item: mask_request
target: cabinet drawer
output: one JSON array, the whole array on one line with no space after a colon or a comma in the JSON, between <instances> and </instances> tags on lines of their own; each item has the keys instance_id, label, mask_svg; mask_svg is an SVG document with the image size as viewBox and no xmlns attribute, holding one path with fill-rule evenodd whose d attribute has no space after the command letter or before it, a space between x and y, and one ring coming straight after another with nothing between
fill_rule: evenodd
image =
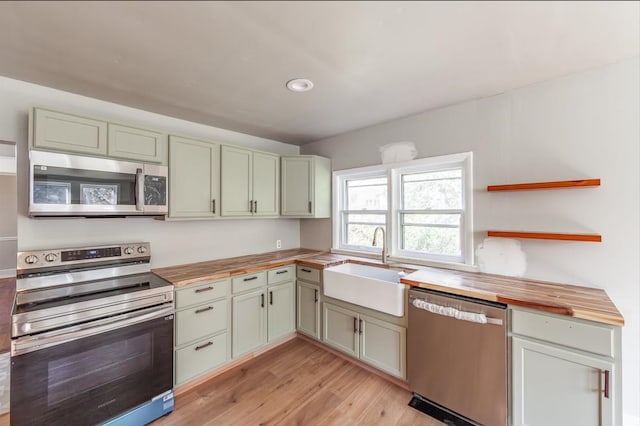
<instances>
[{"instance_id":1,"label":"cabinet drawer","mask_svg":"<svg viewBox=\"0 0 640 426\"><path fill-rule=\"evenodd\" d=\"M192 305L203 303L223 297L227 296L229 292L229 280L223 280L221 281L207 282L195 285L190 285L185 288L176 290L175 295L175 302L176 310Z\"/></svg>"},{"instance_id":2,"label":"cabinet drawer","mask_svg":"<svg viewBox=\"0 0 640 426\"><path fill-rule=\"evenodd\" d=\"M268 277L267 281L269 285L272 284L282 282L291 281L295 278L293 275L293 266L284 267L273 269L268 271Z\"/></svg>"},{"instance_id":3,"label":"cabinet drawer","mask_svg":"<svg viewBox=\"0 0 640 426\"><path fill-rule=\"evenodd\" d=\"M222 334L206 339L175 351L175 381L177 385L187 380L195 377L224 363L227 359L227 332Z\"/></svg>"},{"instance_id":4,"label":"cabinet drawer","mask_svg":"<svg viewBox=\"0 0 640 426\"><path fill-rule=\"evenodd\" d=\"M303 265L297 265L296 274L298 279L302 279L308 282L320 283L320 270L315 268L310 267Z\"/></svg>"},{"instance_id":5,"label":"cabinet drawer","mask_svg":"<svg viewBox=\"0 0 640 426\"><path fill-rule=\"evenodd\" d=\"M568 319L525 311L511 309L511 332L518 334L586 351L611 357L614 357L614 329L595 323L588 323L575 319Z\"/></svg>"},{"instance_id":6,"label":"cabinet drawer","mask_svg":"<svg viewBox=\"0 0 640 426\"><path fill-rule=\"evenodd\" d=\"M261 287L266 284L266 272L259 272L254 274L245 275L232 279L232 290L234 294Z\"/></svg>"},{"instance_id":7,"label":"cabinet drawer","mask_svg":"<svg viewBox=\"0 0 640 426\"><path fill-rule=\"evenodd\" d=\"M225 298L219 301L195 306L176 312L175 333L175 345L179 346L207 335L226 330L228 326L228 302Z\"/></svg>"}]
</instances>

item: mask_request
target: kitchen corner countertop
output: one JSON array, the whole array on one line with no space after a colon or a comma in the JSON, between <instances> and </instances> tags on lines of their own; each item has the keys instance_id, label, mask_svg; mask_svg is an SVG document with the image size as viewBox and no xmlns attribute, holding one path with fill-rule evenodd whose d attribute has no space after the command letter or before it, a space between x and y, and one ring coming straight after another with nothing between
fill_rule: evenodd
<instances>
[{"instance_id":1,"label":"kitchen corner countertop","mask_svg":"<svg viewBox=\"0 0 640 426\"><path fill-rule=\"evenodd\" d=\"M199 282L226 278L293 264L300 264L321 269L345 263L355 263L403 270L410 274L401 279L402 283L412 286L529 308L614 325L624 325L624 319L604 290L595 288L546 282L503 276L461 271L398 263L384 265L377 259L357 257L301 248L250 255L155 269L155 274L179 287Z\"/></svg>"},{"instance_id":2,"label":"kitchen corner countertop","mask_svg":"<svg viewBox=\"0 0 640 426\"><path fill-rule=\"evenodd\" d=\"M513 305L614 325L624 325L624 319L614 304L603 289L530 280L512 277L425 267L401 279L400 281L413 287L417 287Z\"/></svg>"}]
</instances>

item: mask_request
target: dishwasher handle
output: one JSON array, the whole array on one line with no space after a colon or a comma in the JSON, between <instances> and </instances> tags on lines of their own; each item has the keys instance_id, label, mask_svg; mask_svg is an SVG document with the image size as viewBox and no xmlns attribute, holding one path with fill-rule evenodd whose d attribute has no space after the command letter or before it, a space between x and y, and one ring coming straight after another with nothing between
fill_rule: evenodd
<instances>
[{"instance_id":1,"label":"dishwasher handle","mask_svg":"<svg viewBox=\"0 0 640 426\"><path fill-rule=\"evenodd\" d=\"M487 317L485 314L462 311L455 308L436 304L423 299L411 296L410 299L410 303L413 307L430 312L434 314L445 316L465 321L482 324L486 324L502 326L503 324L503 319Z\"/></svg>"}]
</instances>

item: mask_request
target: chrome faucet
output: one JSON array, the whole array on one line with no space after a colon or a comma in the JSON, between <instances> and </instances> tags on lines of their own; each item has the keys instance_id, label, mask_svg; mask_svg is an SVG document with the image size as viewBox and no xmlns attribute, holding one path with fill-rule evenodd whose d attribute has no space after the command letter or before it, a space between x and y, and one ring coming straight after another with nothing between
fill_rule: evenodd
<instances>
[{"instance_id":1,"label":"chrome faucet","mask_svg":"<svg viewBox=\"0 0 640 426\"><path fill-rule=\"evenodd\" d=\"M382 263L385 264L387 263L387 256L386 239L385 230L383 227L379 226L374 229L372 244L372 246L376 246L377 236L377 234L378 230L382 231Z\"/></svg>"}]
</instances>

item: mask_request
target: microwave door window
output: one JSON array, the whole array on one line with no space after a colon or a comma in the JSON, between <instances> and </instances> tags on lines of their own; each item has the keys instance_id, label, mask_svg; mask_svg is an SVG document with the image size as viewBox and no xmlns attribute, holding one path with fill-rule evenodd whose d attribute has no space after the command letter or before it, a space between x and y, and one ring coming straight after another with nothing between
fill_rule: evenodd
<instances>
[{"instance_id":1,"label":"microwave door window","mask_svg":"<svg viewBox=\"0 0 640 426\"><path fill-rule=\"evenodd\" d=\"M144 175L144 204L147 206L165 206L167 203L166 197L167 191L167 178L163 176Z\"/></svg>"},{"instance_id":2,"label":"microwave door window","mask_svg":"<svg viewBox=\"0 0 640 426\"><path fill-rule=\"evenodd\" d=\"M33 172L33 202L37 204L48 204L98 206L106 206L103 208L116 208L113 206L135 206L135 174L120 173L35 165Z\"/></svg>"}]
</instances>

